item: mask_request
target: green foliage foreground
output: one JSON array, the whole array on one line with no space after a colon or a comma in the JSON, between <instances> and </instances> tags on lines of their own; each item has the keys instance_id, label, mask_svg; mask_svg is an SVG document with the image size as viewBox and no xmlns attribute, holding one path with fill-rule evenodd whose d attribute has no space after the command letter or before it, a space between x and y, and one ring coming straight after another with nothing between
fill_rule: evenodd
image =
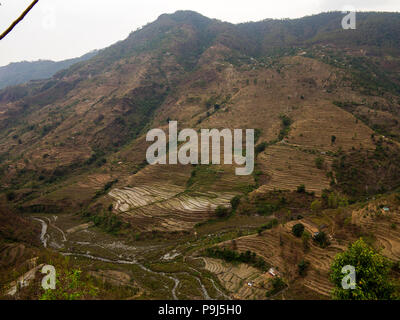
<instances>
[{"instance_id":1,"label":"green foliage foreground","mask_svg":"<svg viewBox=\"0 0 400 320\"><path fill-rule=\"evenodd\" d=\"M40 300L71 300L90 299L94 299L98 293L98 289L91 283L87 281L89 280L83 278L81 270L74 269L76 270L67 271L62 273L58 275L55 290L50 289L46 290L40 298Z\"/></svg>"},{"instance_id":2,"label":"green foliage foreground","mask_svg":"<svg viewBox=\"0 0 400 320\"><path fill-rule=\"evenodd\" d=\"M333 293L333 298L341 300L390 300L395 298L394 294L395 288L389 276L391 268L391 262L386 258L372 249L360 238L348 248L348 250L337 255L331 266L331 280L335 286ZM354 266L356 274L356 284L355 289L342 289L342 280L347 275L342 273L342 268L347 265Z\"/></svg>"}]
</instances>

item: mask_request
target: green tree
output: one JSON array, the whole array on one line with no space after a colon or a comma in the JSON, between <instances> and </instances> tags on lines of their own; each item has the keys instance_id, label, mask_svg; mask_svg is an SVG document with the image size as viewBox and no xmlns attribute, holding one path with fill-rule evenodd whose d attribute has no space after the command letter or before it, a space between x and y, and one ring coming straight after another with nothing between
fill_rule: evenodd
<instances>
[{"instance_id":1,"label":"green tree","mask_svg":"<svg viewBox=\"0 0 400 320\"><path fill-rule=\"evenodd\" d=\"M309 243L310 237L311 239L311 234L309 232L305 231L304 231L301 237L302 238L303 248L303 249L305 252L309 250L310 246Z\"/></svg>"},{"instance_id":2,"label":"green tree","mask_svg":"<svg viewBox=\"0 0 400 320\"><path fill-rule=\"evenodd\" d=\"M375 251L370 247L361 239L359 239L349 247L347 251L341 253L336 256L331 266L331 280L335 287L333 294L334 299L347 300L385 300L394 299L394 286L389 277L389 273L391 268L391 264L389 260ZM342 289L342 281L345 276L342 272L342 268L347 265L354 266L356 274L356 285L355 289Z\"/></svg>"},{"instance_id":3,"label":"green tree","mask_svg":"<svg viewBox=\"0 0 400 320\"><path fill-rule=\"evenodd\" d=\"M324 248L328 246L330 243L325 232L321 231L322 232L318 232L313 238L314 241L320 245L320 247Z\"/></svg>"},{"instance_id":4,"label":"green tree","mask_svg":"<svg viewBox=\"0 0 400 320\"><path fill-rule=\"evenodd\" d=\"M348 206L348 201L346 197L341 196L341 195L334 192L333 192L329 194L327 203L329 208L335 209L339 207L344 207Z\"/></svg>"},{"instance_id":5,"label":"green tree","mask_svg":"<svg viewBox=\"0 0 400 320\"><path fill-rule=\"evenodd\" d=\"M305 276L306 275L309 264L309 262L304 260L305 259L301 260L299 264L298 265L298 272L301 277Z\"/></svg>"},{"instance_id":6,"label":"green tree","mask_svg":"<svg viewBox=\"0 0 400 320\"><path fill-rule=\"evenodd\" d=\"M304 229L305 229L303 224L299 223L295 225L292 228L292 232L296 237L300 238L302 235L304 231Z\"/></svg>"},{"instance_id":7,"label":"green tree","mask_svg":"<svg viewBox=\"0 0 400 320\"><path fill-rule=\"evenodd\" d=\"M310 208L313 212L317 212L321 210L322 206L322 202L319 200L315 200L311 203Z\"/></svg>"},{"instance_id":8,"label":"green tree","mask_svg":"<svg viewBox=\"0 0 400 320\"><path fill-rule=\"evenodd\" d=\"M338 201L337 196L333 193L331 193L328 198L328 206L329 208L336 209L338 206Z\"/></svg>"}]
</instances>

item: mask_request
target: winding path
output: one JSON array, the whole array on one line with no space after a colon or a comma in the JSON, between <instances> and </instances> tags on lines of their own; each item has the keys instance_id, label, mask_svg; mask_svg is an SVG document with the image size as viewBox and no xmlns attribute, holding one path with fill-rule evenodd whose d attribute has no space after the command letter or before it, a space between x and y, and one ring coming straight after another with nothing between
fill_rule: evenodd
<instances>
[{"instance_id":1,"label":"winding path","mask_svg":"<svg viewBox=\"0 0 400 320\"><path fill-rule=\"evenodd\" d=\"M40 222L42 226L41 232L40 239L44 247L47 248L47 243L48 239L47 234L48 225L47 224L44 220L37 218L32 218L35 220Z\"/></svg>"}]
</instances>

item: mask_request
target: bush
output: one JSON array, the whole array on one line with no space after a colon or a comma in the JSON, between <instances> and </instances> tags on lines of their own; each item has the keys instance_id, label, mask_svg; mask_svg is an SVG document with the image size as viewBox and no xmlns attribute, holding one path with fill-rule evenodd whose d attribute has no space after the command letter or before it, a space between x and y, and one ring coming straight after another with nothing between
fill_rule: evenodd
<instances>
[{"instance_id":1,"label":"bush","mask_svg":"<svg viewBox=\"0 0 400 320\"><path fill-rule=\"evenodd\" d=\"M310 208L313 212L317 212L321 210L322 206L322 202L319 200L315 200L311 203Z\"/></svg>"},{"instance_id":2,"label":"bush","mask_svg":"<svg viewBox=\"0 0 400 320\"><path fill-rule=\"evenodd\" d=\"M208 248L203 252L207 256L224 260L228 262L235 262L246 263L266 272L270 266L261 258L257 257L256 253L249 251L249 250L245 252L239 253L235 251L231 250L227 248L215 248Z\"/></svg>"},{"instance_id":3,"label":"bush","mask_svg":"<svg viewBox=\"0 0 400 320\"><path fill-rule=\"evenodd\" d=\"M272 280L272 288L268 291L266 293L266 297L269 297L278 293L286 287L286 285L284 281L279 277L277 277Z\"/></svg>"},{"instance_id":4,"label":"bush","mask_svg":"<svg viewBox=\"0 0 400 320\"><path fill-rule=\"evenodd\" d=\"M322 169L324 164L324 159L321 157L317 157L315 160L315 164L318 169Z\"/></svg>"},{"instance_id":5,"label":"bush","mask_svg":"<svg viewBox=\"0 0 400 320\"><path fill-rule=\"evenodd\" d=\"M103 188L105 192L109 190L114 184L118 182L118 179L116 179L112 181L106 183Z\"/></svg>"},{"instance_id":6,"label":"bush","mask_svg":"<svg viewBox=\"0 0 400 320\"><path fill-rule=\"evenodd\" d=\"M217 217L221 218L227 216L229 213L229 209L225 207L221 206L218 206L215 211L215 212L217 216Z\"/></svg>"},{"instance_id":7,"label":"bush","mask_svg":"<svg viewBox=\"0 0 400 320\"><path fill-rule=\"evenodd\" d=\"M292 231L293 235L299 238L301 237L303 233L305 228L303 224L299 223L297 224L292 227Z\"/></svg>"},{"instance_id":8,"label":"bush","mask_svg":"<svg viewBox=\"0 0 400 320\"><path fill-rule=\"evenodd\" d=\"M257 214L266 216L270 215L274 212L278 210L279 210L279 205L272 203L259 203L257 204L256 205L256 210Z\"/></svg>"},{"instance_id":9,"label":"bush","mask_svg":"<svg viewBox=\"0 0 400 320\"><path fill-rule=\"evenodd\" d=\"M7 192L6 195L7 201L13 201L16 197L16 196L15 192L11 191Z\"/></svg>"},{"instance_id":10,"label":"bush","mask_svg":"<svg viewBox=\"0 0 400 320\"><path fill-rule=\"evenodd\" d=\"M275 226L278 225L278 220L276 219L274 219L270 221L266 224L264 224L260 227L259 227L257 231L259 235L260 235L262 231L271 229Z\"/></svg>"},{"instance_id":11,"label":"bush","mask_svg":"<svg viewBox=\"0 0 400 320\"><path fill-rule=\"evenodd\" d=\"M306 189L304 184L301 185L297 187L297 192L300 193L305 193L306 191Z\"/></svg>"},{"instance_id":12,"label":"bush","mask_svg":"<svg viewBox=\"0 0 400 320\"><path fill-rule=\"evenodd\" d=\"M345 207L349 205L348 200L347 198L336 193L332 192L333 193L330 193L327 200L327 204L329 208L335 209L339 207Z\"/></svg>"},{"instance_id":13,"label":"bush","mask_svg":"<svg viewBox=\"0 0 400 320\"><path fill-rule=\"evenodd\" d=\"M303 250L306 251L310 248L309 243L310 237L311 239L311 234L309 232L305 231L304 231L302 235Z\"/></svg>"},{"instance_id":14,"label":"bush","mask_svg":"<svg viewBox=\"0 0 400 320\"><path fill-rule=\"evenodd\" d=\"M97 198L102 196L108 192L112 187L114 184L118 182L118 179L115 179L115 180L108 182L104 185L103 189L96 191L94 198Z\"/></svg>"},{"instance_id":15,"label":"bush","mask_svg":"<svg viewBox=\"0 0 400 320\"><path fill-rule=\"evenodd\" d=\"M323 248L329 245L330 243L325 232L321 231L322 232L318 232L313 238L314 241L319 244Z\"/></svg>"},{"instance_id":16,"label":"bush","mask_svg":"<svg viewBox=\"0 0 400 320\"><path fill-rule=\"evenodd\" d=\"M230 201L231 207L232 205L232 210L236 210L240 203L240 196L237 196L233 197Z\"/></svg>"},{"instance_id":17,"label":"bush","mask_svg":"<svg viewBox=\"0 0 400 320\"><path fill-rule=\"evenodd\" d=\"M259 144L255 147L255 154L257 155L262 152L265 151L266 147L267 147L267 143L265 142L263 142Z\"/></svg>"},{"instance_id":18,"label":"bush","mask_svg":"<svg viewBox=\"0 0 400 320\"><path fill-rule=\"evenodd\" d=\"M111 234L117 234L123 228L128 226L129 225L123 223L118 216L109 211L105 211L101 214L92 215L86 213L87 218L92 221L95 225L96 226Z\"/></svg>"},{"instance_id":19,"label":"bush","mask_svg":"<svg viewBox=\"0 0 400 320\"><path fill-rule=\"evenodd\" d=\"M281 129L279 133L278 138L280 140L284 139L289 133L291 124L292 124L292 120L286 115L281 115L280 118L282 122Z\"/></svg>"},{"instance_id":20,"label":"bush","mask_svg":"<svg viewBox=\"0 0 400 320\"><path fill-rule=\"evenodd\" d=\"M58 269L57 270L56 290L48 289L40 296L39 300L77 300L94 299L98 294L99 289L91 282L90 282L82 276L82 272L80 269L66 270L62 270L60 273Z\"/></svg>"},{"instance_id":21,"label":"bush","mask_svg":"<svg viewBox=\"0 0 400 320\"><path fill-rule=\"evenodd\" d=\"M309 264L309 262L308 262L303 259L303 261L302 259L298 265L298 271L299 275L303 277L304 275L305 277Z\"/></svg>"}]
</instances>

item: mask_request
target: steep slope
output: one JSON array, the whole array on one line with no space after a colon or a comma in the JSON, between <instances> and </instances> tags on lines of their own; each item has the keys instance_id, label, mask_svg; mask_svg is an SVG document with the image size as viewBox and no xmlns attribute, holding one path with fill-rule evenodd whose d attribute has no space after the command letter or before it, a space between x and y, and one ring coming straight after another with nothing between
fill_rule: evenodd
<instances>
[{"instance_id":1,"label":"steep slope","mask_svg":"<svg viewBox=\"0 0 400 320\"><path fill-rule=\"evenodd\" d=\"M193 223L209 218L213 208L218 204L226 204L231 196L242 193L252 185L268 191L277 188L294 190L301 183L317 194L338 182L337 188L346 192L342 178L349 179L330 166L337 157L354 149L376 150L374 114L382 109L389 115L397 116L399 103L396 74L383 70L378 74L372 66L390 64L391 71L400 70L394 41L398 35L399 16L395 14L361 13L357 31L341 30L341 13L328 13L291 21L267 20L255 23L236 25L209 19L193 12L183 12L160 16L158 20L131 34L127 39L104 50L91 59L59 72L52 79L5 89L0 92L0 125L2 189L17 193L13 203L24 210L54 212L86 210L98 212L113 203L114 213L147 221L139 224L142 231L170 224L165 217L170 217L172 226L191 220L183 229L190 229ZM195 168L176 166L146 167L145 152L148 145L144 138L148 129L159 127L166 129L168 120L178 120L180 128L255 128L258 133L258 143L266 143L268 147L258 155L255 176L235 177L233 167L217 167L202 178L205 183L190 187L190 178ZM155 200L138 206L136 199L148 191ZM372 28L394 31L382 37L368 31ZM326 165L316 169L314 160L320 156ZM399 123L392 123L384 129L396 132ZM159 198L158 190L171 190L171 194ZM193 209L187 202L199 209L195 218L191 217ZM151 224L160 213L163 217L159 223ZM347 109L348 101L360 107ZM282 123L283 115L291 121L289 125ZM378 22L388 20L382 27ZM371 83L370 77L380 80ZM399 171L395 163L392 170ZM144 204L146 210L139 212Z\"/></svg>"},{"instance_id":2,"label":"steep slope","mask_svg":"<svg viewBox=\"0 0 400 320\"><path fill-rule=\"evenodd\" d=\"M74 262L96 277L126 286L111 297L159 298L196 298L219 297L264 299L272 278L267 271L270 266L276 268L289 287L268 298L329 298L332 287L329 281L329 266L335 255L361 235L393 261L399 258L397 225L400 166L398 162L400 129L399 55L398 50L400 15L385 13L359 13L357 30L341 30L342 13L333 12L294 20L272 20L236 25L209 19L193 12L183 11L161 17L131 35L127 39L101 51L95 57L60 71L49 79L6 88L0 92L0 194L12 209L45 221L49 248L77 258ZM178 120L179 129L256 129L256 165L253 175L235 176L235 165L148 165L145 158L147 146L146 133L153 128L167 129L170 120ZM250 264L234 264L208 257L200 257L207 248L220 246L241 253L251 250L259 260ZM310 234L323 229L332 243L324 249L310 239L303 240L293 236L290 229L300 219ZM6 215L0 233L21 243L19 228L11 225L8 220L23 224L16 216ZM19 256L22 249L17 244L7 245L9 256ZM301 277L297 266L303 259L310 263L307 273ZM233 211L215 210L219 205L230 207L232 202ZM383 206L390 206L390 214L384 215ZM7 274L3 282L12 281Z\"/></svg>"}]
</instances>

